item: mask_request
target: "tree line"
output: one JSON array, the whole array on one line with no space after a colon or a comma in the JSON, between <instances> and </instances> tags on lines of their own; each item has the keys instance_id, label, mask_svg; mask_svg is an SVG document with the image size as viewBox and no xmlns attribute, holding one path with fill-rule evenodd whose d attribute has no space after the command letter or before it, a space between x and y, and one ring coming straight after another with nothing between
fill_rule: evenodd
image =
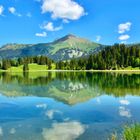
<instances>
[{"instance_id":1,"label":"tree line","mask_svg":"<svg viewBox=\"0 0 140 140\"><path fill-rule=\"evenodd\" d=\"M20 86L24 86L24 87L28 85L33 86L47 86L51 87L50 85L55 83L55 87L62 91L69 91L69 83L77 84L78 83L83 85L88 85L88 88L95 89L95 87L101 92L99 93L104 93L104 92L108 95L112 95L118 97L123 97L131 93L130 95L135 95L140 96L139 92L140 86L140 75L138 74L115 73L109 74L111 73L97 73L83 72L85 73L77 72L57 72L52 74L52 72L47 72L43 77L42 73L39 77L39 75L33 78L32 75L31 73L31 75L27 72L22 75L12 75L12 74L8 72L9 73L4 72L6 73L0 73L0 79L2 83L11 84L15 83L16 80L19 83L15 85ZM58 84L57 82L57 86L54 81L56 80L60 82ZM64 86L59 86L61 85L66 85Z\"/></svg>"},{"instance_id":2,"label":"tree line","mask_svg":"<svg viewBox=\"0 0 140 140\"><path fill-rule=\"evenodd\" d=\"M140 45L133 45L130 47L129 47L124 44L114 44L113 46L109 46L104 48L104 49L99 52L95 54L93 54L88 57L81 58L68 60L64 61L55 62L47 57L45 56L39 56L22 58L14 59L5 59L0 62L0 68L4 70L7 70L13 66L17 67L21 65L23 65L23 71L28 71L29 69L28 64L35 63L39 65L44 65L48 66L48 69L52 69L52 64L53 62L56 66L56 69L61 70L92 70L90 69L99 70L114 70L121 69L125 68L129 66L132 66L133 68L138 67L140 68Z\"/></svg>"},{"instance_id":3,"label":"tree line","mask_svg":"<svg viewBox=\"0 0 140 140\"><path fill-rule=\"evenodd\" d=\"M96 54L93 54L88 57L85 58L73 59L70 61L61 61L55 64L57 69L76 70L89 70L93 69L98 70L106 70L104 69L110 70L114 70L126 68L126 67L131 66L134 68L136 67L140 67L140 45L134 45L130 47L126 46L123 44L114 44L116 45L106 47L101 51Z\"/></svg>"},{"instance_id":4,"label":"tree line","mask_svg":"<svg viewBox=\"0 0 140 140\"><path fill-rule=\"evenodd\" d=\"M23 71L25 71L29 70L28 64L35 63L39 65L47 65L49 70L50 68L51 70L52 66L53 60L52 60L45 56L35 56L33 57L29 57L14 59L5 59L1 60L0 65L0 69L7 70L13 66L16 67L23 65Z\"/></svg>"}]
</instances>

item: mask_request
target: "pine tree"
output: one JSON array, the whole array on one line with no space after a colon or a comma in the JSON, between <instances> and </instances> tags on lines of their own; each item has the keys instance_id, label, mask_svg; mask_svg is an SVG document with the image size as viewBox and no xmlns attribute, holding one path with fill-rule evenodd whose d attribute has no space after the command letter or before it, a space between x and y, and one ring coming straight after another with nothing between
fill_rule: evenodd
<instances>
[{"instance_id":1,"label":"pine tree","mask_svg":"<svg viewBox=\"0 0 140 140\"><path fill-rule=\"evenodd\" d=\"M29 71L29 68L28 63L25 63L23 66L23 72L25 72Z\"/></svg>"}]
</instances>

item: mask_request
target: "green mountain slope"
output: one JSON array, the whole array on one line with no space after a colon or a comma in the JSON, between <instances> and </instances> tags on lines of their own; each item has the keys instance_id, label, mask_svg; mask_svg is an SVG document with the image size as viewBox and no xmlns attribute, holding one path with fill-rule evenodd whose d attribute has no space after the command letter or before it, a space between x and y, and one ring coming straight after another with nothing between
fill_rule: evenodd
<instances>
[{"instance_id":1,"label":"green mountain slope","mask_svg":"<svg viewBox=\"0 0 140 140\"><path fill-rule=\"evenodd\" d=\"M49 97L67 104L72 105L83 102L85 102L91 99L96 98L100 96L107 95L117 97L124 97L127 95L140 96L140 74L122 73L101 73L71 72L50 72L34 73L35 72L27 74L19 73L0 73L0 93L5 96L12 97L32 96L43 97Z\"/></svg>"},{"instance_id":2,"label":"green mountain slope","mask_svg":"<svg viewBox=\"0 0 140 140\"><path fill-rule=\"evenodd\" d=\"M64 37L54 41L54 42L49 43L31 44L9 44L5 45L0 48L0 58L16 58L30 56L35 56L42 55L50 57L50 58L58 61L59 60L67 60L73 58L77 58L87 56L93 53L95 53L102 49L105 46L89 41L89 40L74 36L74 35L69 34Z\"/></svg>"}]
</instances>

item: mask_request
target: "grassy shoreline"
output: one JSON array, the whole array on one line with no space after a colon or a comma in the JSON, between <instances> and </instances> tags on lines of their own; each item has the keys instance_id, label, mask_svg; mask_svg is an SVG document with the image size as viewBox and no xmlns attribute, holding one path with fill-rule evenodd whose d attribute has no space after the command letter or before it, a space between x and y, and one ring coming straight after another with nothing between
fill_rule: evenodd
<instances>
[{"instance_id":1,"label":"grassy shoreline","mask_svg":"<svg viewBox=\"0 0 140 140\"><path fill-rule=\"evenodd\" d=\"M140 74L140 70L30 70L28 71L25 72L139 72ZM24 72L22 71L18 70L20 71L16 71L10 70L12 71L8 70L0 70L0 72Z\"/></svg>"},{"instance_id":2,"label":"grassy shoreline","mask_svg":"<svg viewBox=\"0 0 140 140\"><path fill-rule=\"evenodd\" d=\"M34 63L30 64L29 65L29 70L26 72L51 72L49 71L53 72L133 72L137 73L136 72L140 73L140 69L139 67L133 68L131 66L126 68L115 70L92 70L94 69L88 70L62 70L56 69L56 67L53 63L52 68L50 71L48 68L48 66L44 65L38 65ZM22 65L18 67L12 67L7 70L4 70L0 69L0 72L23 72L23 65Z\"/></svg>"},{"instance_id":3,"label":"grassy shoreline","mask_svg":"<svg viewBox=\"0 0 140 140\"><path fill-rule=\"evenodd\" d=\"M108 140L120 140L118 139L125 140L140 140L140 124L138 123L134 124L124 126L122 134L116 134L118 133L112 134L111 139Z\"/></svg>"}]
</instances>

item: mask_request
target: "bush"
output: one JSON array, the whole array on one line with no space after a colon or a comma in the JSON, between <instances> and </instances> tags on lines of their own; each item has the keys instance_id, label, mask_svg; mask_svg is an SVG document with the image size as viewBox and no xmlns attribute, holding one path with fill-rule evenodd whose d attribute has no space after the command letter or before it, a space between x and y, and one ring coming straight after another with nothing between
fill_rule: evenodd
<instances>
[{"instance_id":1,"label":"bush","mask_svg":"<svg viewBox=\"0 0 140 140\"><path fill-rule=\"evenodd\" d=\"M134 124L130 126L125 126L123 131L121 140L140 140L140 124L136 123L138 124ZM112 133L111 138L110 140L119 140L119 139L117 134L113 134Z\"/></svg>"},{"instance_id":2,"label":"bush","mask_svg":"<svg viewBox=\"0 0 140 140\"><path fill-rule=\"evenodd\" d=\"M123 135L124 140L140 140L140 124L133 124L135 125L131 125L129 128L129 126L125 126L124 130Z\"/></svg>"}]
</instances>

